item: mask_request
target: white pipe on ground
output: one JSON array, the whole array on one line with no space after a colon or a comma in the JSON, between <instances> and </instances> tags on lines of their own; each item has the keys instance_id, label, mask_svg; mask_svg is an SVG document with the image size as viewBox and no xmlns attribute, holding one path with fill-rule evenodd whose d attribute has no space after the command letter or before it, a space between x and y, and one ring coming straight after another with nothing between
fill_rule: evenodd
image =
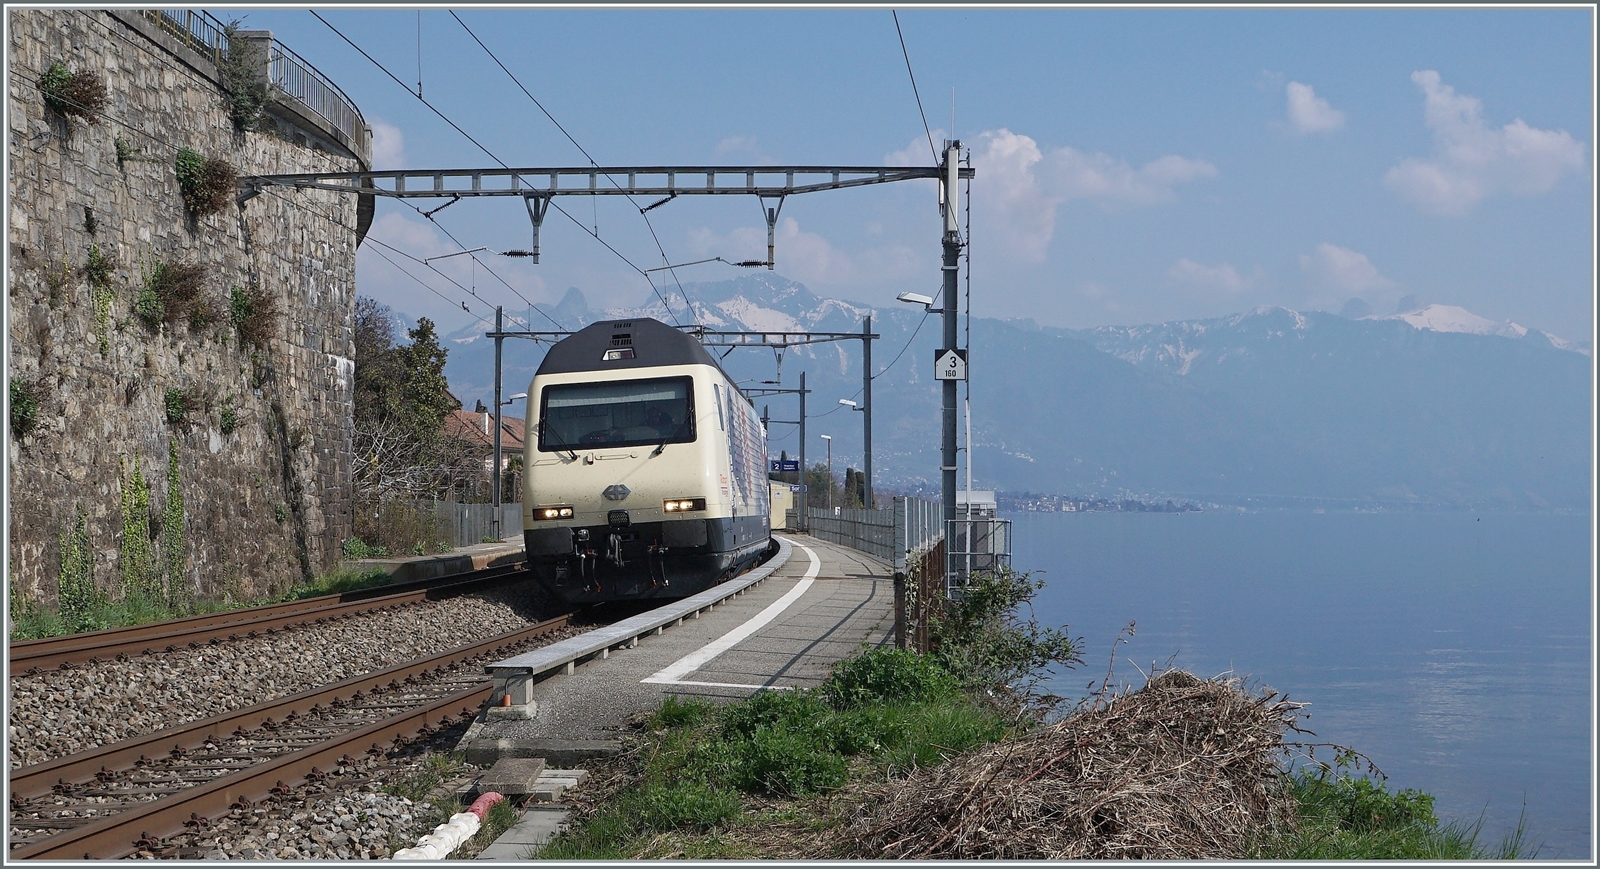
<instances>
[{"instance_id":1,"label":"white pipe on ground","mask_svg":"<svg viewBox=\"0 0 1600 869\"><path fill-rule=\"evenodd\" d=\"M491 792L482 795L464 812L455 814L445 823L439 825L430 833L420 838L417 846L398 850L391 858L398 860L435 860L444 858L469 839L480 829L483 819L494 805L505 799L501 793Z\"/></svg>"}]
</instances>

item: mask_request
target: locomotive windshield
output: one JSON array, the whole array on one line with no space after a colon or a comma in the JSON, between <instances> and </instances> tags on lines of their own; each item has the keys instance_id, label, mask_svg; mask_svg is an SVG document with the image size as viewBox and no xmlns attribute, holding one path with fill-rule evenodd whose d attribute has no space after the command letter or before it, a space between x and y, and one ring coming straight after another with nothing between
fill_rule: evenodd
<instances>
[{"instance_id":1,"label":"locomotive windshield","mask_svg":"<svg viewBox=\"0 0 1600 869\"><path fill-rule=\"evenodd\" d=\"M541 451L551 452L595 445L618 447L690 442L696 439L691 379L687 377L617 381L545 386L542 390L538 446Z\"/></svg>"}]
</instances>

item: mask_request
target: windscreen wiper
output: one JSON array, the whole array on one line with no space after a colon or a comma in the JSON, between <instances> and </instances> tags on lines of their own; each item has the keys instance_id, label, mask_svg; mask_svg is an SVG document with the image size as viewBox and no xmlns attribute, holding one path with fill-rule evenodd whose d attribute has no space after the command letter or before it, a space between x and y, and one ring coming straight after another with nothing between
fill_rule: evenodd
<instances>
[{"instance_id":1,"label":"windscreen wiper","mask_svg":"<svg viewBox=\"0 0 1600 869\"><path fill-rule=\"evenodd\" d=\"M688 423L687 419L682 423L667 433L663 435L662 440L652 452L649 457L652 458L659 455L663 452L665 445L672 439L678 436L683 430Z\"/></svg>"},{"instance_id":2,"label":"windscreen wiper","mask_svg":"<svg viewBox=\"0 0 1600 869\"><path fill-rule=\"evenodd\" d=\"M570 460L576 461L578 457L574 450L562 439L556 438L560 443L552 443L551 446L555 447L558 452L564 449L568 453ZM539 425L539 431L541 439L550 437L554 432L547 424L548 418L541 418Z\"/></svg>"}]
</instances>

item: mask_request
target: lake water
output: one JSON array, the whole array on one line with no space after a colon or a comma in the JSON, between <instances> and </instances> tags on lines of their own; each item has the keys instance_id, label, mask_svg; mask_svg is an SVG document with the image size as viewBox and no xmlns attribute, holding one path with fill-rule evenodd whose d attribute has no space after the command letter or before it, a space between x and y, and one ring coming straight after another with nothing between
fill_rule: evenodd
<instances>
[{"instance_id":1,"label":"lake water","mask_svg":"<svg viewBox=\"0 0 1600 869\"><path fill-rule=\"evenodd\" d=\"M1131 620L1137 633L1116 651L1114 683L1141 685L1151 665L1178 666L1205 677L1230 672L1309 704L1304 725L1318 734L1311 741L1339 743L1368 754L1388 776L1391 788L1417 788L1433 793L1441 820L1484 821L1480 842L1497 843L1526 807L1527 826L1546 859L1590 859L1592 843L1592 638L1591 519L1588 515L1427 513L1202 513L1027 513L1014 515L1014 566L1043 572L1048 585L1034 603L1041 622L1069 624L1071 635L1083 638L1085 664L1056 678L1050 689L1074 699L1104 679L1115 636Z\"/></svg>"}]
</instances>

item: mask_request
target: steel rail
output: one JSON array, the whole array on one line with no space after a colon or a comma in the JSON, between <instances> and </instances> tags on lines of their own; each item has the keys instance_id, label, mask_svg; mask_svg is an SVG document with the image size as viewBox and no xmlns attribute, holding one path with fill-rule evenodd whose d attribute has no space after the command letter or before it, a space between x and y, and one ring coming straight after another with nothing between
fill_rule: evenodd
<instances>
[{"instance_id":1,"label":"steel rail","mask_svg":"<svg viewBox=\"0 0 1600 869\"><path fill-rule=\"evenodd\" d=\"M442 727L473 717L493 691L491 683L480 685L310 748L259 764L138 808L125 811L9 852L8 860L35 859L71 860L120 858L172 836L236 806L249 806L275 792L281 792L322 776L321 770L346 761L352 752L382 752L413 737L432 733L434 720Z\"/></svg>"},{"instance_id":2,"label":"steel rail","mask_svg":"<svg viewBox=\"0 0 1600 869\"><path fill-rule=\"evenodd\" d=\"M568 626L571 613L476 643L448 651L426 659L406 663L225 714L158 731L121 742L14 770L9 777L9 791L13 800L40 797L50 794L57 786L91 782L103 770L117 771L133 768L142 759L178 749L188 750L216 740L218 734L235 734L313 711L316 707L331 706L369 691L413 680L422 675L475 658L489 655Z\"/></svg>"},{"instance_id":3,"label":"steel rail","mask_svg":"<svg viewBox=\"0 0 1600 869\"><path fill-rule=\"evenodd\" d=\"M11 643L8 649L12 673L34 668L53 669L65 663L77 663L163 651L175 646L214 642L252 633L262 633L314 621L467 593L479 586L494 583L522 570L521 562L432 579L405 582L269 605L94 632Z\"/></svg>"}]
</instances>

